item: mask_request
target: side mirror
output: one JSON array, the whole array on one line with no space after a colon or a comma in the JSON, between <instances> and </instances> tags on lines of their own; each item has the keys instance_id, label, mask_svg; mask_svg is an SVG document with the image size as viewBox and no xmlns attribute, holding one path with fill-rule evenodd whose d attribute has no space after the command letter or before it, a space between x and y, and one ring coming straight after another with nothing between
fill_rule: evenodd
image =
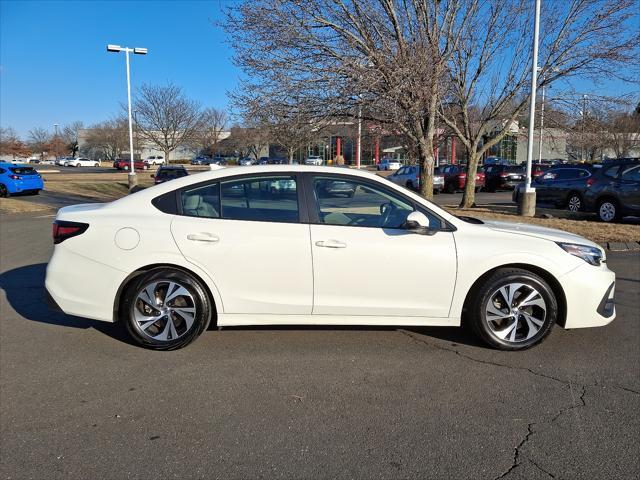
<instances>
[{"instance_id":1,"label":"side mirror","mask_svg":"<svg viewBox=\"0 0 640 480\"><path fill-rule=\"evenodd\" d=\"M433 235L438 231L434 229L430 229L429 223L429 219L422 213L418 211L414 211L409 214L403 226L406 230L416 234L427 235Z\"/></svg>"}]
</instances>

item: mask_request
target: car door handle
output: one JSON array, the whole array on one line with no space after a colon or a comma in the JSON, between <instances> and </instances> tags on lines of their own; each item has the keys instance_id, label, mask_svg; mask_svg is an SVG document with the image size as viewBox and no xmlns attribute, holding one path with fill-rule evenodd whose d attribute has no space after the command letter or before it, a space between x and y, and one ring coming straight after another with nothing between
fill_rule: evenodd
<instances>
[{"instance_id":1,"label":"car door handle","mask_svg":"<svg viewBox=\"0 0 640 480\"><path fill-rule=\"evenodd\" d=\"M199 233L195 234L188 234L187 237L188 240L202 242L215 243L219 241L219 237L216 236L208 233Z\"/></svg>"},{"instance_id":2,"label":"car door handle","mask_svg":"<svg viewBox=\"0 0 640 480\"><path fill-rule=\"evenodd\" d=\"M325 241L318 241L314 244L319 247L332 248L345 248L347 247L346 243L341 242L337 240L329 240Z\"/></svg>"}]
</instances>

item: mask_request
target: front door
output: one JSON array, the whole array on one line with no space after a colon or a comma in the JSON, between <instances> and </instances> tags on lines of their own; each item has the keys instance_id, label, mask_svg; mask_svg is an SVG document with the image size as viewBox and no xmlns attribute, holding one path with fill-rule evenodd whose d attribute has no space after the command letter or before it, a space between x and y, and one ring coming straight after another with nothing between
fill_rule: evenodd
<instances>
[{"instance_id":1,"label":"front door","mask_svg":"<svg viewBox=\"0 0 640 480\"><path fill-rule=\"evenodd\" d=\"M440 231L430 236L411 233L402 228L408 214L414 210L413 202L397 192L378 183L353 177L318 175L309 177L309 195L314 276L314 299L313 314L436 317L448 317L456 278L456 252L453 234L448 231ZM351 183L351 195L342 195L340 189L333 187L334 182L346 182ZM434 228L441 226L441 219L424 210Z\"/></svg>"},{"instance_id":2,"label":"front door","mask_svg":"<svg viewBox=\"0 0 640 480\"><path fill-rule=\"evenodd\" d=\"M175 240L184 257L209 273L220 293L225 314L311 314L313 285L308 223L300 223L297 176L293 175L270 175L245 177L195 186L180 192L182 214L174 218L171 229Z\"/></svg>"}]
</instances>

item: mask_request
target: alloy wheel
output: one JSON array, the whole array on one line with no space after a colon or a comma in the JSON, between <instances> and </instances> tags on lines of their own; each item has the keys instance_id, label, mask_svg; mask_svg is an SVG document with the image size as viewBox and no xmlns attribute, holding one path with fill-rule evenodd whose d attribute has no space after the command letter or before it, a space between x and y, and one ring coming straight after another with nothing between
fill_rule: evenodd
<instances>
[{"instance_id":1,"label":"alloy wheel","mask_svg":"<svg viewBox=\"0 0 640 480\"><path fill-rule=\"evenodd\" d=\"M547 306L543 297L539 291L530 285L522 283L509 283L495 290L489 297L485 307L485 319L492 334L502 341L515 344L529 340L537 334L543 326L546 320Z\"/></svg>"},{"instance_id":2,"label":"alloy wheel","mask_svg":"<svg viewBox=\"0 0 640 480\"><path fill-rule=\"evenodd\" d=\"M616 216L616 206L612 202L606 201L600 205L599 212L600 219L606 222L609 222L614 220Z\"/></svg>"},{"instance_id":3,"label":"alloy wheel","mask_svg":"<svg viewBox=\"0 0 640 480\"><path fill-rule=\"evenodd\" d=\"M581 200L579 196L575 195L573 195L569 198L568 203L568 210L574 212L578 212L581 210L582 206Z\"/></svg>"},{"instance_id":4,"label":"alloy wheel","mask_svg":"<svg viewBox=\"0 0 640 480\"><path fill-rule=\"evenodd\" d=\"M196 314L196 304L193 295L180 283L170 280L158 280L150 283L140 290L132 307L133 324L140 334L156 341L173 341L185 335L192 327Z\"/></svg>"}]
</instances>

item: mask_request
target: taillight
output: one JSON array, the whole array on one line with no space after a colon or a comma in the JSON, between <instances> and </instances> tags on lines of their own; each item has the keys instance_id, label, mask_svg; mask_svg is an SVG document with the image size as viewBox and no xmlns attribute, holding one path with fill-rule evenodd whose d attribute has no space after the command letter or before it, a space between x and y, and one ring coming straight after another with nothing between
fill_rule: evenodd
<instances>
[{"instance_id":1,"label":"taillight","mask_svg":"<svg viewBox=\"0 0 640 480\"><path fill-rule=\"evenodd\" d=\"M53 222L52 229L53 240L54 244L58 244L69 238L79 235L83 233L88 229L89 225L85 223L64 221L57 220Z\"/></svg>"},{"instance_id":2,"label":"taillight","mask_svg":"<svg viewBox=\"0 0 640 480\"><path fill-rule=\"evenodd\" d=\"M18 176L19 175L15 175L11 174L13 175L9 175L9 178L15 180L21 180L22 177Z\"/></svg>"},{"instance_id":3,"label":"taillight","mask_svg":"<svg viewBox=\"0 0 640 480\"><path fill-rule=\"evenodd\" d=\"M461 178L466 178L466 173L460 173L459 176Z\"/></svg>"},{"instance_id":4,"label":"taillight","mask_svg":"<svg viewBox=\"0 0 640 480\"><path fill-rule=\"evenodd\" d=\"M507 173L500 173L500 177L502 178L506 178L510 175Z\"/></svg>"},{"instance_id":5,"label":"taillight","mask_svg":"<svg viewBox=\"0 0 640 480\"><path fill-rule=\"evenodd\" d=\"M592 177L586 180L588 181L586 183L588 187L592 186L594 182L594 178Z\"/></svg>"}]
</instances>

